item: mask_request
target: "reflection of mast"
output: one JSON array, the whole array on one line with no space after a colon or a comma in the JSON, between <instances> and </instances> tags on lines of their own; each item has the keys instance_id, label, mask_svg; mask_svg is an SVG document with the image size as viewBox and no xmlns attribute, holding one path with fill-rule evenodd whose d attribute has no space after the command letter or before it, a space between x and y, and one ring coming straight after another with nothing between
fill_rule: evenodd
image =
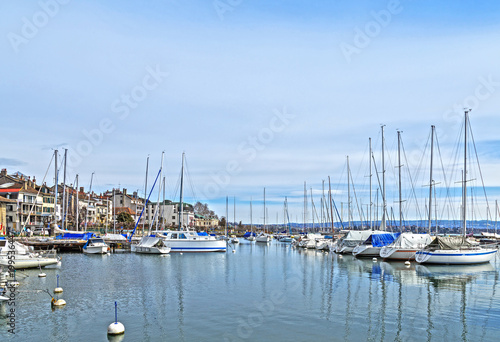
<instances>
[{"instance_id":1,"label":"reflection of mast","mask_svg":"<svg viewBox=\"0 0 500 342\"><path fill-rule=\"evenodd\" d=\"M460 314L462 325L462 340L467 341L467 333L468 333L467 329L466 308L467 304L466 295L466 283L468 282L463 282L461 285L461 307Z\"/></svg>"},{"instance_id":2,"label":"reflection of mast","mask_svg":"<svg viewBox=\"0 0 500 342\"><path fill-rule=\"evenodd\" d=\"M428 321L427 328L427 340L431 342L432 336L432 331L434 327L433 325L432 318L432 305L431 301L432 301L431 287L430 283L427 283L427 292L428 296L427 303L427 323Z\"/></svg>"}]
</instances>

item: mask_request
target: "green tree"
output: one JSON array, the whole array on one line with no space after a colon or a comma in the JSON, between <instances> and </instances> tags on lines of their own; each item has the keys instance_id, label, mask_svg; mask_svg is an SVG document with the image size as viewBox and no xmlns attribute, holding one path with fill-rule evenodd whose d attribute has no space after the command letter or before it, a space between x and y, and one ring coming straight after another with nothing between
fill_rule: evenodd
<instances>
[{"instance_id":1,"label":"green tree","mask_svg":"<svg viewBox=\"0 0 500 342\"><path fill-rule=\"evenodd\" d=\"M226 219L225 217L221 217L221 219L219 221L219 226L223 228L225 227L226 223Z\"/></svg>"},{"instance_id":2,"label":"green tree","mask_svg":"<svg viewBox=\"0 0 500 342\"><path fill-rule=\"evenodd\" d=\"M118 214L117 218L117 222L122 223L130 223L134 222L134 220L130 214L126 212L122 212Z\"/></svg>"}]
</instances>

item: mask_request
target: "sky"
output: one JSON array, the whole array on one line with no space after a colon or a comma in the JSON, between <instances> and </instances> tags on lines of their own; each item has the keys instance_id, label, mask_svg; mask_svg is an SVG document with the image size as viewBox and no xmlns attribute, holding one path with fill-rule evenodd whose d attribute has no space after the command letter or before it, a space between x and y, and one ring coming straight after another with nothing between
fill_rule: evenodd
<instances>
[{"instance_id":1,"label":"sky","mask_svg":"<svg viewBox=\"0 0 500 342\"><path fill-rule=\"evenodd\" d=\"M499 164L500 90L500 3L493 1L298 1L217 0L95 1L43 0L0 3L0 81L2 121L0 167L35 177L40 183L49 167L46 183L54 183L53 151L68 149L67 180L73 184L77 173L81 184L88 190L93 171L93 189L97 192L119 187L144 194L146 162L149 155L149 189L160 168L163 151L167 198L178 199L181 156L185 152L187 165L185 193L186 201L207 203L220 217L225 215L225 196L230 197L229 217L232 221L236 202L236 220L250 221L250 200L253 203L253 223L263 222L263 192L265 187L268 222L283 221L283 198L288 197L290 220L303 222L304 181L320 215L323 180L327 190L329 177L338 209L347 203L347 155L352 175L357 206L368 213L369 193L368 139L372 141L377 167L381 170L381 125L385 126L387 205L398 215L397 130L401 131L406 158L403 168L405 217L422 218L428 193L429 138L431 126L435 124L443 165L460 164L456 147L463 129L463 108L471 108L470 121L490 206L500 194ZM460 198L460 170L453 173L445 165L436 179L436 198L445 198L447 183L453 185L452 198ZM373 170L373 203L379 186ZM445 212L445 199L438 201L438 216ZM311 201L308 197L307 220L312 221ZM471 172L470 179L482 179ZM359 219L360 208L352 216Z\"/></svg>"}]
</instances>

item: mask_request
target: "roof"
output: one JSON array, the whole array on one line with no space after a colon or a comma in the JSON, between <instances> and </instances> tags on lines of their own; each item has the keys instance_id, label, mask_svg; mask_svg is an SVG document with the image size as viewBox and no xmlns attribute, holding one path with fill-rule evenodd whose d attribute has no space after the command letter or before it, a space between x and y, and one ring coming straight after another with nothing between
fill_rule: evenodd
<instances>
[{"instance_id":1,"label":"roof","mask_svg":"<svg viewBox=\"0 0 500 342\"><path fill-rule=\"evenodd\" d=\"M135 215L135 212L130 209L131 208L125 207L116 207L114 210L115 214L117 215L123 212L129 213L131 215Z\"/></svg>"},{"instance_id":2,"label":"roof","mask_svg":"<svg viewBox=\"0 0 500 342\"><path fill-rule=\"evenodd\" d=\"M8 199L2 196L0 196L0 202L5 203L17 203L17 201L12 199Z\"/></svg>"}]
</instances>

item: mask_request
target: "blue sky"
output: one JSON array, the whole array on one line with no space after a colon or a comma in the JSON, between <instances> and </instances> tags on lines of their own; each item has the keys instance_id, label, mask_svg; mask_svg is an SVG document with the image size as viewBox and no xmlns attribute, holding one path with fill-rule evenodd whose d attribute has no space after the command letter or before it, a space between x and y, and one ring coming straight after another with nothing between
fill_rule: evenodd
<instances>
[{"instance_id":1,"label":"blue sky","mask_svg":"<svg viewBox=\"0 0 500 342\"><path fill-rule=\"evenodd\" d=\"M388 153L388 206L395 206L397 184L394 177L396 131L401 129L411 171L423 178L418 184L419 197L424 198L424 171L417 170L431 126L436 125L445 164L452 159L462 122L461 107L473 107L471 121L490 201L498 197L499 180L496 171L499 163L500 77L499 66L500 6L497 2L449 1L314 1L150 1L146 4L133 1L43 1L2 2L0 14L2 76L0 81L2 122L0 166L42 179L54 148L68 148L70 157L68 177L73 182L76 173L88 189L91 173L95 171L94 188L98 190L121 186L131 191L143 188L146 157L150 155L150 179L159 167L161 154L164 150L168 197L175 197L182 151L186 152L193 191L187 189L187 197L207 203L222 216L226 195L237 198L237 219L249 220L249 198L255 200L254 221L262 221L262 190L266 187L270 219L281 221L283 197L289 196L291 217L301 219L304 180L318 194L322 182L330 175L337 202L345 202L345 159L348 154L359 200L367 204L368 138L372 137L377 160L380 165L380 125L384 123Z\"/></svg>"}]
</instances>

